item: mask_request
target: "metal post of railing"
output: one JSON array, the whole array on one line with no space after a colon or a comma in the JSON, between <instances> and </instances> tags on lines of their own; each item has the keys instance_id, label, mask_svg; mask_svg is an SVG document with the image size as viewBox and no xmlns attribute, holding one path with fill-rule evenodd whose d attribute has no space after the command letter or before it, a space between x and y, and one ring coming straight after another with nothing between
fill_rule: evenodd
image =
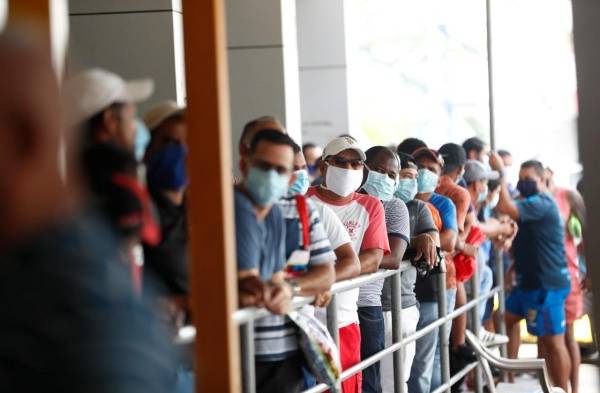
<instances>
[{"instance_id":1,"label":"metal post of railing","mask_svg":"<svg viewBox=\"0 0 600 393\"><path fill-rule=\"evenodd\" d=\"M494 260L496 267L495 272L495 276L496 286L500 287L500 292L498 294L498 308L497 312L498 322L498 333L506 336L506 327L504 318L505 314L505 302L504 261L503 251L496 251L494 254ZM507 357L507 348L506 344L500 345L500 352L502 357ZM504 373L502 373L502 380L504 377Z\"/></svg>"},{"instance_id":2,"label":"metal post of railing","mask_svg":"<svg viewBox=\"0 0 600 393\"><path fill-rule=\"evenodd\" d=\"M327 308L327 313L326 311L327 319L327 326L328 330L334 341L336 345L339 349L339 334L337 312L337 294L332 294L331 300Z\"/></svg>"},{"instance_id":3,"label":"metal post of railing","mask_svg":"<svg viewBox=\"0 0 600 393\"><path fill-rule=\"evenodd\" d=\"M449 343L449 334L446 321L439 328L440 361L441 371L441 380L442 384L446 384L450 380ZM447 302L446 279L446 269L445 262L443 259L440 263L441 274L437 274L438 313L438 318L443 318L447 316ZM450 385L445 392L449 393L451 392Z\"/></svg>"},{"instance_id":4,"label":"metal post of railing","mask_svg":"<svg viewBox=\"0 0 600 393\"><path fill-rule=\"evenodd\" d=\"M481 326L480 307L480 301L477 301L474 306L472 310L471 317L471 326L472 330L477 337L479 337ZM479 263L471 279L471 291L472 299L477 299L479 296L479 273ZM475 369L475 393L482 393L483 389L482 382L482 378L481 367L478 365Z\"/></svg>"},{"instance_id":5,"label":"metal post of railing","mask_svg":"<svg viewBox=\"0 0 600 393\"><path fill-rule=\"evenodd\" d=\"M390 277L391 282L392 304L391 302L392 330L392 345L401 342L402 338L402 315L401 288L401 273L399 269L394 275ZM405 377L403 372L402 357L403 359L404 348L400 346L399 350L393 353L394 392L395 393L404 393L404 381Z\"/></svg>"},{"instance_id":6,"label":"metal post of railing","mask_svg":"<svg viewBox=\"0 0 600 393\"><path fill-rule=\"evenodd\" d=\"M244 393L256 393L255 364L254 330L254 322L252 320L240 325L240 339L242 358L242 384Z\"/></svg>"}]
</instances>

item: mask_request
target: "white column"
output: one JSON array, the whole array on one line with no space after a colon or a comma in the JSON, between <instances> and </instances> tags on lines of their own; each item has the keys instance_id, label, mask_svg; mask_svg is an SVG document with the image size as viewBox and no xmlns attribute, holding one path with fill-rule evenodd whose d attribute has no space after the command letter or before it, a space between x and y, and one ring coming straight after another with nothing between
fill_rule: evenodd
<instances>
[{"instance_id":1,"label":"white column","mask_svg":"<svg viewBox=\"0 0 600 393\"><path fill-rule=\"evenodd\" d=\"M250 120L265 115L271 115L279 118L297 143L301 143L301 136L297 44L295 20L295 0L227 0L227 22L232 134L234 164L239 161L237 145L244 125Z\"/></svg>"},{"instance_id":2,"label":"white column","mask_svg":"<svg viewBox=\"0 0 600 393\"><path fill-rule=\"evenodd\" d=\"M304 142L314 142L322 146L337 135L349 133L348 89L347 76L346 43L344 11L344 0L297 0L297 12L298 45L303 136Z\"/></svg>"},{"instance_id":3,"label":"white column","mask_svg":"<svg viewBox=\"0 0 600 393\"><path fill-rule=\"evenodd\" d=\"M113 71L126 78L152 77L155 82L155 92L149 101L140 105L140 112L159 100L172 99L185 104L185 83L182 30L182 9L180 0L69 0L69 11L71 42L67 72L73 72L80 68L101 67Z\"/></svg>"}]
</instances>

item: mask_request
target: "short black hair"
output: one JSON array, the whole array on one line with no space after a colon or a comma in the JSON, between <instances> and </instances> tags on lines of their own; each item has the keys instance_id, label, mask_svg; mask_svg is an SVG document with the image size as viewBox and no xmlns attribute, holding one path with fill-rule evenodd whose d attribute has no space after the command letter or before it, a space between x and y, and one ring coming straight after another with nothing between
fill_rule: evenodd
<instances>
[{"instance_id":1,"label":"short black hair","mask_svg":"<svg viewBox=\"0 0 600 393\"><path fill-rule=\"evenodd\" d=\"M294 153L295 155L301 152L302 152L302 150L300 146L296 143L294 141L294 145L293 147Z\"/></svg>"},{"instance_id":2,"label":"short black hair","mask_svg":"<svg viewBox=\"0 0 600 393\"><path fill-rule=\"evenodd\" d=\"M381 153L389 154L387 156L392 157L396 159L400 166L400 162L398 157L395 152L392 151L392 150L385 146L374 146L365 151L366 160L364 161L367 163L371 162Z\"/></svg>"},{"instance_id":3,"label":"short black hair","mask_svg":"<svg viewBox=\"0 0 600 393\"><path fill-rule=\"evenodd\" d=\"M545 169L543 165L540 161L536 160L530 160L523 162L521 165L521 169L533 168L535 170L536 174L542 178L546 177L545 176Z\"/></svg>"},{"instance_id":4,"label":"short black hair","mask_svg":"<svg viewBox=\"0 0 600 393\"><path fill-rule=\"evenodd\" d=\"M512 156L512 154L507 150L501 149L497 151L498 155L500 155L502 158Z\"/></svg>"},{"instance_id":5,"label":"short black hair","mask_svg":"<svg viewBox=\"0 0 600 393\"><path fill-rule=\"evenodd\" d=\"M317 145L315 143L309 142L307 143L305 143L302 147L302 151L304 152L309 149L316 148L317 148Z\"/></svg>"},{"instance_id":6,"label":"short black hair","mask_svg":"<svg viewBox=\"0 0 600 393\"><path fill-rule=\"evenodd\" d=\"M462 145L468 157L469 153L474 150L478 153L481 153L484 149L486 145L484 141L477 137L473 137L464 141Z\"/></svg>"},{"instance_id":7,"label":"short black hair","mask_svg":"<svg viewBox=\"0 0 600 393\"><path fill-rule=\"evenodd\" d=\"M278 130L272 129L262 129L258 131L252 140L250 148L250 153L254 154L260 142L263 141L278 145L287 145L294 150L294 146L297 145L289 135L285 134Z\"/></svg>"},{"instance_id":8,"label":"short black hair","mask_svg":"<svg viewBox=\"0 0 600 393\"><path fill-rule=\"evenodd\" d=\"M242 133L239 140L239 145L241 146L243 142L246 138L248 133L255 127L259 124L265 122L276 122L280 123L279 119L278 119L274 116L270 116L266 115L268 116L262 116L252 120L246 123L243 128Z\"/></svg>"},{"instance_id":9,"label":"short black hair","mask_svg":"<svg viewBox=\"0 0 600 393\"><path fill-rule=\"evenodd\" d=\"M411 155L413 152L420 148L427 147L426 143L423 141L417 138L407 138L398 145L397 150L398 153L403 153Z\"/></svg>"},{"instance_id":10,"label":"short black hair","mask_svg":"<svg viewBox=\"0 0 600 393\"><path fill-rule=\"evenodd\" d=\"M501 186L501 184L500 180L488 180L488 192L492 192L494 191Z\"/></svg>"},{"instance_id":11,"label":"short black hair","mask_svg":"<svg viewBox=\"0 0 600 393\"><path fill-rule=\"evenodd\" d=\"M445 163L443 167L442 168L442 175L446 175L454 172L462 167L462 165L456 164L451 164Z\"/></svg>"}]
</instances>

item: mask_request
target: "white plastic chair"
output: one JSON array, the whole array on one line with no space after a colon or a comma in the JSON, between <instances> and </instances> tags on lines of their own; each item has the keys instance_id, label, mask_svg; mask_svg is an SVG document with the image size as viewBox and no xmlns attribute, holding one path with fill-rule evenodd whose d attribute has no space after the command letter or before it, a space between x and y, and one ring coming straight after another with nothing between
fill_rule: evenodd
<instances>
[{"instance_id":1,"label":"white plastic chair","mask_svg":"<svg viewBox=\"0 0 600 393\"><path fill-rule=\"evenodd\" d=\"M479 339L475 334L466 329L466 339L475 352L482 367L490 393L527 393L566 393L560 388L551 386L549 376L544 359L509 359L497 356L490 351ZM520 384L506 383L499 383L496 387L490 367L490 364L499 369L505 371L528 372L536 372L540 386L529 386L525 387Z\"/></svg>"}]
</instances>

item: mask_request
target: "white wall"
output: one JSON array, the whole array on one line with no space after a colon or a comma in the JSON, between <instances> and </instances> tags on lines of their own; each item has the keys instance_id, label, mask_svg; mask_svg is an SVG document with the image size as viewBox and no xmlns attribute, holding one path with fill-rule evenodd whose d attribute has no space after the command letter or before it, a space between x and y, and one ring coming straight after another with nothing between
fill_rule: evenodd
<instances>
[{"instance_id":1,"label":"white wall","mask_svg":"<svg viewBox=\"0 0 600 393\"><path fill-rule=\"evenodd\" d=\"M300 111L296 31L295 26L295 0L263 0L259 1L237 0L226 0L228 44L232 137L232 155L234 159L234 169L237 173L237 163L239 159L237 145L244 125L250 120L265 115L277 116L284 123L289 133L297 142L301 143Z\"/></svg>"},{"instance_id":2,"label":"white wall","mask_svg":"<svg viewBox=\"0 0 600 393\"><path fill-rule=\"evenodd\" d=\"M172 0L70 0L69 6L71 41L67 72L72 72L77 69L97 66L111 70L126 78L152 77L155 82L155 92L147 102L140 104L140 112L158 101L166 99L175 99L181 103L185 102L185 85L181 30L182 23L181 2Z\"/></svg>"},{"instance_id":3,"label":"white wall","mask_svg":"<svg viewBox=\"0 0 600 393\"><path fill-rule=\"evenodd\" d=\"M298 44L303 140L307 142L313 142L323 146L331 139L341 134L349 133L348 94L345 27L344 16L344 0L298 0L296 3Z\"/></svg>"}]
</instances>

